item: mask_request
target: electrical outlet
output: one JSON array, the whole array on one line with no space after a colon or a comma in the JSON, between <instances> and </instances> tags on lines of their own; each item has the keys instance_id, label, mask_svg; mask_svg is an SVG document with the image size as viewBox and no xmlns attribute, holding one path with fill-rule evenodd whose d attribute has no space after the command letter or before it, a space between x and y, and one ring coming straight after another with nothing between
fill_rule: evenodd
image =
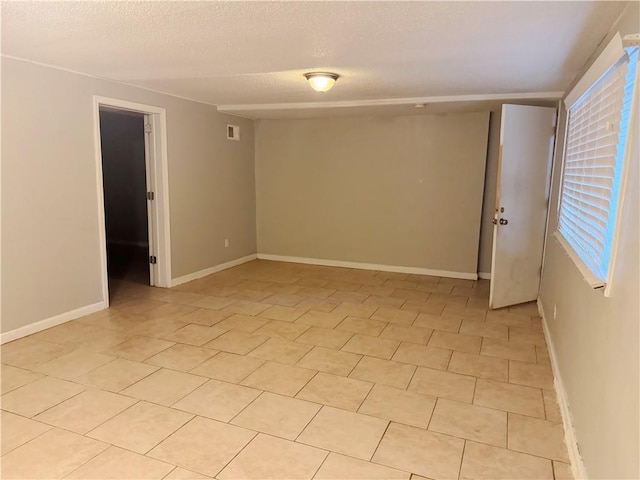
<instances>
[{"instance_id":1,"label":"electrical outlet","mask_svg":"<svg viewBox=\"0 0 640 480\"><path fill-rule=\"evenodd\" d=\"M230 244L229 239L225 239L224 242L225 249L226 248L228 248Z\"/></svg>"}]
</instances>

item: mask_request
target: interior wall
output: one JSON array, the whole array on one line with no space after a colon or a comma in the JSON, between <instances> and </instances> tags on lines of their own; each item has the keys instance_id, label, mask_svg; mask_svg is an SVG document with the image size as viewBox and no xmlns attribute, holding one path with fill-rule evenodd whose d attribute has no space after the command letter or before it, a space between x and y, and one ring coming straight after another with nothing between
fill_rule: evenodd
<instances>
[{"instance_id":1,"label":"interior wall","mask_svg":"<svg viewBox=\"0 0 640 480\"><path fill-rule=\"evenodd\" d=\"M166 108L167 112L169 185L172 269L173 278L202 270L256 252L254 154L253 121L217 113L215 107L19 60L2 57L2 64L2 299L2 333L102 301L96 165L94 142L93 94ZM241 141L226 140L226 123L241 126ZM224 238L231 240L229 248L224 247Z\"/></svg>"},{"instance_id":2,"label":"interior wall","mask_svg":"<svg viewBox=\"0 0 640 480\"><path fill-rule=\"evenodd\" d=\"M256 171L258 251L265 254L421 268L476 275L487 145L489 113L480 113L421 115L390 117L353 117L300 120L261 120L256 123Z\"/></svg>"},{"instance_id":3,"label":"interior wall","mask_svg":"<svg viewBox=\"0 0 640 480\"><path fill-rule=\"evenodd\" d=\"M100 121L103 181L104 183L105 218L107 237L107 243L123 245L148 246L148 220L147 215L144 116L105 110L100 111Z\"/></svg>"},{"instance_id":4,"label":"interior wall","mask_svg":"<svg viewBox=\"0 0 640 480\"><path fill-rule=\"evenodd\" d=\"M492 222L494 217L499 159L501 118L501 110L490 111L489 134L486 165L482 213L480 235L479 253L478 272L485 274L490 274L492 266L492 253L494 226Z\"/></svg>"},{"instance_id":5,"label":"interior wall","mask_svg":"<svg viewBox=\"0 0 640 480\"><path fill-rule=\"evenodd\" d=\"M640 289L639 269L640 261L640 195L639 111L636 111L635 120L631 128L631 147L630 167L620 226L620 241L613 275L611 297L604 297L603 291L591 289L553 234L557 229L561 161L557 161L554 166L549 225L540 297L567 397L579 445L588 477L604 479L639 478L640 446L638 429L640 406L639 332L640 307L638 293ZM638 2L631 2L621 20L612 30L625 34L637 32L640 15ZM567 115L562 111L559 125L564 126ZM558 151L562 153L562 142L557 142ZM564 139L564 132L560 131L558 139Z\"/></svg>"}]
</instances>

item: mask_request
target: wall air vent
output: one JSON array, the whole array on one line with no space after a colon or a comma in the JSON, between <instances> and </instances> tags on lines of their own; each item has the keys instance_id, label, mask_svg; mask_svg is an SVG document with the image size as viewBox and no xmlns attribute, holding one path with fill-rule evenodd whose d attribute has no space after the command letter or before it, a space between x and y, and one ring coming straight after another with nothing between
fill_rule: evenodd
<instances>
[{"instance_id":1,"label":"wall air vent","mask_svg":"<svg viewBox=\"0 0 640 480\"><path fill-rule=\"evenodd\" d=\"M227 128L227 139L234 140L239 140L240 138L240 127L235 125L229 125L228 123Z\"/></svg>"}]
</instances>

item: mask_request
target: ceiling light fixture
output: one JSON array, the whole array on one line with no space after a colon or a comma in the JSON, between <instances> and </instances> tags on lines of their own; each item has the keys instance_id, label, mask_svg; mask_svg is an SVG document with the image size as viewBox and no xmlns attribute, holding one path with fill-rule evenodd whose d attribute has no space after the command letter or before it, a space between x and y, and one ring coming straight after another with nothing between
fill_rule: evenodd
<instances>
[{"instance_id":1,"label":"ceiling light fixture","mask_svg":"<svg viewBox=\"0 0 640 480\"><path fill-rule=\"evenodd\" d=\"M310 84L313 89L319 92L325 92L331 89L340 75L334 73L324 72L312 72L304 74L305 78L309 81Z\"/></svg>"}]
</instances>

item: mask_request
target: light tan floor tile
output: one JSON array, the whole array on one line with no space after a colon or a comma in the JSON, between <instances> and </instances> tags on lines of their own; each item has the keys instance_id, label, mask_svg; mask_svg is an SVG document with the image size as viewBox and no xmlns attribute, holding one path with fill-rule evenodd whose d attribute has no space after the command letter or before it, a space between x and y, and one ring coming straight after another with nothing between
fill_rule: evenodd
<instances>
[{"instance_id":1,"label":"light tan floor tile","mask_svg":"<svg viewBox=\"0 0 640 480\"><path fill-rule=\"evenodd\" d=\"M337 300L341 302L354 303L363 303L368 297L368 295L356 292L346 291L337 291L331 295L328 299L333 299Z\"/></svg>"},{"instance_id":2,"label":"light tan floor tile","mask_svg":"<svg viewBox=\"0 0 640 480\"><path fill-rule=\"evenodd\" d=\"M225 422L229 421L260 395L260 390L219 381L215 380L210 380L179 401L174 404L173 408L206 417Z\"/></svg>"},{"instance_id":3,"label":"light tan floor tile","mask_svg":"<svg viewBox=\"0 0 640 480\"><path fill-rule=\"evenodd\" d=\"M249 356L292 365L299 361L303 356L309 352L312 348L311 346L293 342L277 338L271 338L249 353Z\"/></svg>"},{"instance_id":4,"label":"light tan floor tile","mask_svg":"<svg viewBox=\"0 0 640 480\"><path fill-rule=\"evenodd\" d=\"M257 334L252 334L231 330L218 337L205 345L206 348L210 348L222 351L241 355L245 355L269 339L269 337Z\"/></svg>"},{"instance_id":5,"label":"light tan floor tile","mask_svg":"<svg viewBox=\"0 0 640 480\"><path fill-rule=\"evenodd\" d=\"M435 303L449 305L453 304L458 305L465 306L468 300L468 296L455 295L450 293L446 293L432 292L427 301L427 303ZM440 286L443 283L439 282Z\"/></svg>"},{"instance_id":6,"label":"light tan floor tile","mask_svg":"<svg viewBox=\"0 0 640 480\"><path fill-rule=\"evenodd\" d=\"M349 376L352 378L404 389L408 386L411 379L416 369L416 366L404 363L364 356Z\"/></svg>"},{"instance_id":7,"label":"light tan floor tile","mask_svg":"<svg viewBox=\"0 0 640 480\"><path fill-rule=\"evenodd\" d=\"M162 367L186 372L194 368L215 355L218 351L205 348L201 348L193 346L180 344L177 344L146 360L146 363Z\"/></svg>"},{"instance_id":8,"label":"light tan floor tile","mask_svg":"<svg viewBox=\"0 0 640 480\"><path fill-rule=\"evenodd\" d=\"M220 479L235 479L239 480L248 479L311 479L328 454L326 451L263 434L259 434L235 459L216 477Z\"/></svg>"},{"instance_id":9,"label":"light tan floor tile","mask_svg":"<svg viewBox=\"0 0 640 480\"><path fill-rule=\"evenodd\" d=\"M555 480L573 480L574 478L571 468L571 464L555 461L552 462L553 465L554 475Z\"/></svg>"},{"instance_id":10,"label":"light tan floor tile","mask_svg":"<svg viewBox=\"0 0 640 480\"><path fill-rule=\"evenodd\" d=\"M6 394L1 397L2 409L11 412L27 417L31 417L48 409L86 390L86 387L70 382L50 377L45 377L41 379L21 387Z\"/></svg>"},{"instance_id":11,"label":"light tan floor tile","mask_svg":"<svg viewBox=\"0 0 640 480\"><path fill-rule=\"evenodd\" d=\"M431 337L428 344L430 346L468 353L478 354L480 351L482 341L482 337L440 331L436 330Z\"/></svg>"},{"instance_id":12,"label":"light tan floor tile","mask_svg":"<svg viewBox=\"0 0 640 480\"><path fill-rule=\"evenodd\" d=\"M520 415L509 413L508 438L508 449L568 463L569 461L564 438L564 432L562 424L556 423Z\"/></svg>"},{"instance_id":13,"label":"light tan floor tile","mask_svg":"<svg viewBox=\"0 0 640 480\"><path fill-rule=\"evenodd\" d=\"M163 305L144 312L145 313L140 314L149 319L180 317L194 311L198 308L192 306L180 304L175 304L167 303Z\"/></svg>"},{"instance_id":14,"label":"light tan floor tile","mask_svg":"<svg viewBox=\"0 0 640 480\"><path fill-rule=\"evenodd\" d=\"M378 336L384 329L387 325L387 323L382 321L353 317L347 317L336 326L336 330L344 331L346 332L363 334L373 336Z\"/></svg>"},{"instance_id":15,"label":"light tan floor tile","mask_svg":"<svg viewBox=\"0 0 640 480\"><path fill-rule=\"evenodd\" d=\"M350 316L360 318L368 318L375 313L375 312L379 307L375 305L363 303L354 303L344 302L337 306L337 307L331 312L335 314L344 315L345 317Z\"/></svg>"},{"instance_id":16,"label":"light tan floor tile","mask_svg":"<svg viewBox=\"0 0 640 480\"><path fill-rule=\"evenodd\" d=\"M270 292L261 291L246 289L242 289L235 292L227 297L236 301L243 300L241 301L259 302L272 295Z\"/></svg>"},{"instance_id":17,"label":"light tan floor tile","mask_svg":"<svg viewBox=\"0 0 640 480\"><path fill-rule=\"evenodd\" d=\"M336 330L316 327L312 327L295 340L296 342L310 345L314 345L334 349L340 349L353 335L352 333Z\"/></svg>"},{"instance_id":18,"label":"light tan floor tile","mask_svg":"<svg viewBox=\"0 0 640 480\"><path fill-rule=\"evenodd\" d=\"M297 439L298 442L337 452L364 460L370 460L388 424L385 420L325 406L320 411Z\"/></svg>"},{"instance_id":19,"label":"light tan floor tile","mask_svg":"<svg viewBox=\"0 0 640 480\"><path fill-rule=\"evenodd\" d=\"M256 335L260 335L293 341L311 327L310 326L276 320L272 320L254 332Z\"/></svg>"},{"instance_id":20,"label":"light tan floor tile","mask_svg":"<svg viewBox=\"0 0 640 480\"><path fill-rule=\"evenodd\" d=\"M412 325L417 316L417 312L384 307L380 307L371 317L371 319L402 325Z\"/></svg>"},{"instance_id":21,"label":"light tan floor tile","mask_svg":"<svg viewBox=\"0 0 640 480\"><path fill-rule=\"evenodd\" d=\"M326 312L310 310L296 320L296 323L309 326L324 328L334 328L345 318L345 314L338 314L331 312Z\"/></svg>"},{"instance_id":22,"label":"light tan floor tile","mask_svg":"<svg viewBox=\"0 0 640 480\"><path fill-rule=\"evenodd\" d=\"M508 380L509 370L509 361L505 359L491 357L454 351L452 355L451 360L448 367L448 371L467 375L496 380L504 382Z\"/></svg>"},{"instance_id":23,"label":"light tan floor tile","mask_svg":"<svg viewBox=\"0 0 640 480\"><path fill-rule=\"evenodd\" d=\"M392 358L395 361L442 370L446 370L452 354L451 350L444 349L403 342L402 342L395 353Z\"/></svg>"},{"instance_id":24,"label":"light tan floor tile","mask_svg":"<svg viewBox=\"0 0 640 480\"><path fill-rule=\"evenodd\" d=\"M207 476L178 467L176 467L170 474L164 477L164 480L204 480L213 478L208 476Z\"/></svg>"},{"instance_id":25,"label":"light tan floor tile","mask_svg":"<svg viewBox=\"0 0 640 480\"><path fill-rule=\"evenodd\" d=\"M442 399L438 400L429 425L429 430L496 446L506 448L507 434L507 413L505 412L468 404Z\"/></svg>"},{"instance_id":26,"label":"light tan floor tile","mask_svg":"<svg viewBox=\"0 0 640 480\"><path fill-rule=\"evenodd\" d=\"M196 302L200 299L204 297L204 295L181 291L172 289L167 291L165 295L158 297L159 300L170 303L188 304Z\"/></svg>"},{"instance_id":27,"label":"light tan floor tile","mask_svg":"<svg viewBox=\"0 0 640 480\"><path fill-rule=\"evenodd\" d=\"M415 392L441 398L470 403L473 398L476 379L473 377L421 367L418 367L412 379L408 389Z\"/></svg>"},{"instance_id":28,"label":"light tan floor tile","mask_svg":"<svg viewBox=\"0 0 640 480\"><path fill-rule=\"evenodd\" d=\"M291 366L273 362L267 362L246 378L241 384L288 396L295 396L316 373L315 371L298 367Z\"/></svg>"},{"instance_id":29,"label":"light tan floor tile","mask_svg":"<svg viewBox=\"0 0 640 480\"><path fill-rule=\"evenodd\" d=\"M331 289L319 287L310 287L306 286L308 287L303 287L299 290L298 290L297 294L307 297L326 298L330 296L337 291L335 289Z\"/></svg>"},{"instance_id":30,"label":"light tan floor tile","mask_svg":"<svg viewBox=\"0 0 640 480\"><path fill-rule=\"evenodd\" d=\"M372 460L377 463L422 475L434 479L448 479L457 478L460 466L464 444L464 440L437 433L427 431L413 427L391 423L384 436Z\"/></svg>"},{"instance_id":31,"label":"light tan floor tile","mask_svg":"<svg viewBox=\"0 0 640 480\"><path fill-rule=\"evenodd\" d=\"M43 378L43 375L16 367L14 367L7 365L1 365L0 381L1 393L4 394L40 379Z\"/></svg>"},{"instance_id":32,"label":"light tan floor tile","mask_svg":"<svg viewBox=\"0 0 640 480\"><path fill-rule=\"evenodd\" d=\"M490 338L484 338L480 354L493 357L536 363L536 354L535 347L531 345Z\"/></svg>"},{"instance_id":33,"label":"light tan floor tile","mask_svg":"<svg viewBox=\"0 0 640 480\"><path fill-rule=\"evenodd\" d=\"M127 332L136 336L159 338L169 334L187 325L187 323L179 318L167 318L153 319L137 322L128 329Z\"/></svg>"},{"instance_id":34,"label":"light tan floor tile","mask_svg":"<svg viewBox=\"0 0 640 480\"><path fill-rule=\"evenodd\" d=\"M141 401L88 433L87 436L139 453L144 454L193 418L192 414Z\"/></svg>"},{"instance_id":35,"label":"light tan floor tile","mask_svg":"<svg viewBox=\"0 0 640 480\"><path fill-rule=\"evenodd\" d=\"M525 362L520 362L511 360L509 363L509 382L511 383L547 389L554 389L554 383L553 374L550 366L536 364Z\"/></svg>"},{"instance_id":36,"label":"light tan floor tile","mask_svg":"<svg viewBox=\"0 0 640 480\"><path fill-rule=\"evenodd\" d=\"M0 426L2 433L0 437L1 443L0 455L4 455L9 452L51 429L51 426L8 412L0 411Z\"/></svg>"},{"instance_id":37,"label":"light tan floor tile","mask_svg":"<svg viewBox=\"0 0 640 480\"><path fill-rule=\"evenodd\" d=\"M489 323L483 320L471 319L463 319L459 333L492 338L503 340L508 340L508 326L495 323Z\"/></svg>"},{"instance_id":38,"label":"light tan floor tile","mask_svg":"<svg viewBox=\"0 0 640 480\"><path fill-rule=\"evenodd\" d=\"M62 478L107 448L107 444L70 432L54 428L46 432L2 457L1 473L3 478L8 479L16 478L43 479Z\"/></svg>"},{"instance_id":39,"label":"light tan floor tile","mask_svg":"<svg viewBox=\"0 0 640 480\"><path fill-rule=\"evenodd\" d=\"M167 406L171 405L188 394L207 381L204 377L162 368L145 378L121 391L121 393L132 397Z\"/></svg>"},{"instance_id":40,"label":"light tan floor tile","mask_svg":"<svg viewBox=\"0 0 640 480\"><path fill-rule=\"evenodd\" d=\"M417 327L426 327L431 329L454 333L458 333L462 322L462 318L458 316L445 316L422 313L420 313L414 322L413 325Z\"/></svg>"},{"instance_id":41,"label":"light tan floor tile","mask_svg":"<svg viewBox=\"0 0 640 480\"><path fill-rule=\"evenodd\" d=\"M501 324L511 326L531 327L531 316L526 314L516 313L509 312L507 309L499 309L497 310L490 310L487 312L486 319L488 322Z\"/></svg>"},{"instance_id":42,"label":"light tan floor tile","mask_svg":"<svg viewBox=\"0 0 640 480\"><path fill-rule=\"evenodd\" d=\"M384 466L331 452L313 479L322 480L334 480L338 479L347 480L408 480L410 475L409 473L394 469Z\"/></svg>"},{"instance_id":43,"label":"light tan floor tile","mask_svg":"<svg viewBox=\"0 0 640 480\"><path fill-rule=\"evenodd\" d=\"M213 420L197 417L161 443L149 452L148 456L192 471L210 476L216 476L228 462L232 459L252 440L256 433L239 427L229 425Z\"/></svg>"},{"instance_id":44,"label":"light tan floor tile","mask_svg":"<svg viewBox=\"0 0 640 480\"><path fill-rule=\"evenodd\" d=\"M76 322L70 321L42 331L34 334L31 338L42 341L64 345L77 343L82 340L84 336L100 329L97 327Z\"/></svg>"},{"instance_id":45,"label":"light tan floor tile","mask_svg":"<svg viewBox=\"0 0 640 480\"><path fill-rule=\"evenodd\" d=\"M546 420L558 423L562 423L562 418L556 395L554 390L543 390L543 398L546 416Z\"/></svg>"},{"instance_id":46,"label":"light tan floor tile","mask_svg":"<svg viewBox=\"0 0 640 480\"><path fill-rule=\"evenodd\" d=\"M246 333L252 333L259 328L269 322L269 320L251 316L238 314L233 314L233 315L223 320L215 325L213 326L223 329L230 330L234 330Z\"/></svg>"},{"instance_id":47,"label":"light tan floor tile","mask_svg":"<svg viewBox=\"0 0 640 480\"><path fill-rule=\"evenodd\" d=\"M299 361L296 365L301 367L319 371L336 375L348 376L353 369L363 356L354 354L316 346Z\"/></svg>"},{"instance_id":48,"label":"light tan floor tile","mask_svg":"<svg viewBox=\"0 0 640 480\"><path fill-rule=\"evenodd\" d=\"M221 352L212 358L206 361L191 371L190 373L233 383L238 383L247 377L265 363L264 360L223 352Z\"/></svg>"},{"instance_id":49,"label":"light tan floor tile","mask_svg":"<svg viewBox=\"0 0 640 480\"><path fill-rule=\"evenodd\" d=\"M116 479L126 480L135 479L145 480L160 479L164 478L175 466L162 462L116 447L111 446L106 450L68 475L66 478L73 479L93 479L97 480Z\"/></svg>"},{"instance_id":50,"label":"light tan floor tile","mask_svg":"<svg viewBox=\"0 0 640 480\"><path fill-rule=\"evenodd\" d=\"M224 297L208 296L203 296L195 301L190 302L190 304L199 308L203 308L215 310L221 310L230 306L234 304L234 300L229 298Z\"/></svg>"},{"instance_id":51,"label":"light tan floor tile","mask_svg":"<svg viewBox=\"0 0 640 480\"><path fill-rule=\"evenodd\" d=\"M509 340L513 342L531 344L545 348L546 348L546 343L543 331L533 327L509 326Z\"/></svg>"},{"instance_id":52,"label":"light tan floor tile","mask_svg":"<svg viewBox=\"0 0 640 480\"><path fill-rule=\"evenodd\" d=\"M423 344L427 344L433 332L433 330L429 328L393 324L389 324L379 336L381 338L386 338L400 341Z\"/></svg>"},{"instance_id":53,"label":"light tan floor tile","mask_svg":"<svg viewBox=\"0 0 640 480\"><path fill-rule=\"evenodd\" d=\"M242 427L291 440L297 437L320 409L320 405L305 401L275 394L265 392L233 419L231 423Z\"/></svg>"},{"instance_id":54,"label":"light tan floor tile","mask_svg":"<svg viewBox=\"0 0 640 480\"><path fill-rule=\"evenodd\" d=\"M536 360L538 364L543 365L551 366L551 363L548 351L546 347L540 347L536 346L535 348L536 354Z\"/></svg>"},{"instance_id":55,"label":"light tan floor tile","mask_svg":"<svg viewBox=\"0 0 640 480\"><path fill-rule=\"evenodd\" d=\"M467 440L460 475L460 480L511 480L515 479L540 480L553 480L551 461L546 459L520 453L505 449L468 441Z\"/></svg>"},{"instance_id":56,"label":"light tan floor tile","mask_svg":"<svg viewBox=\"0 0 640 480\"><path fill-rule=\"evenodd\" d=\"M421 291L415 289L405 288L397 288L392 292L390 296L393 297L420 302L425 302L429 298L430 294L429 292Z\"/></svg>"},{"instance_id":57,"label":"light tan floor tile","mask_svg":"<svg viewBox=\"0 0 640 480\"><path fill-rule=\"evenodd\" d=\"M487 311L486 309L470 308L464 305L456 304L446 304L441 314L444 315L460 316L464 319L484 320L486 319Z\"/></svg>"},{"instance_id":58,"label":"light tan floor tile","mask_svg":"<svg viewBox=\"0 0 640 480\"><path fill-rule=\"evenodd\" d=\"M245 315L249 315L253 316L258 315L262 312L269 308L270 305L259 302L245 301L241 300L235 302L228 306L224 308L224 310L238 314Z\"/></svg>"},{"instance_id":59,"label":"light tan floor tile","mask_svg":"<svg viewBox=\"0 0 640 480\"><path fill-rule=\"evenodd\" d=\"M303 308L304 310L308 309L301 305L305 300L304 296L288 293L277 293L264 299L263 303L279 306Z\"/></svg>"},{"instance_id":60,"label":"light tan floor tile","mask_svg":"<svg viewBox=\"0 0 640 480\"><path fill-rule=\"evenodd\" d=\"M74 344L76 350L83 350L98 353L102 352L106 349L113 347L136 336L127 331L123 331L111 330L103 328L99 328L94 332L82 338L79 343Z\"/></svg>"},{"instance_id":61,"label":"light tan floor tile","mask_svg":"<svg viewBox=\"0 0 640 480\"><path fill-rule=\"evenodd\" d=\"M341 303L340 301L333 299L325 299L309 297L294 305L296 308L308 311L311 310L319 312L323 312L328 313L332 311L335 307ZM266 301L270 299L264 300Z\"/></svg>"},{"instance_id":62,"label":"light tan floor tile","mask_svg":"<svg viewBox=\"0 0 640 480\"><path fill-rule=\"evenodd\" d=\"M190 324L165 336L164 335L163 339L175 342L196 346L201 346L226 332L225 330L216 326L210 327L194 324Z\"/></svg>"},{"instance_id":63,"label":"light tan floor tile","mask_svg":"<svg viewBox=\"0 0 640 480\"><path fill-rule=\"evenodd\" d=\"M110 391L118 392L127 387L158 370L157 366L148 365L124 359L117 359L76 378L75 381L83 384Z\"/></svg>"},{"instance_id":64,"label":"light tan floor tile","mask_svg":"<svg viewBox=\"0 0 640 480\"><path fill-rule=\"evenodd\" d=\"M371 389L372 383L362 381L323 373L319 373L295 396L298 398L321 404L348 410L357 410Z\"/></svg>"},{"instance_id":65,"label":"light tan floor tile","mask_svg":"<svg viewBox=\"0 0 640 480\"><path fill-rule=\"evenodd\" d=\"M473 404L501 410L540 418L544 418L544 407L541 389L482 379L478 379Z\"/></svg>"},{"instance_id":66,"label":"light tan floor tile","mask_svg":"<svg viewBox=\"0 0 640 480\"><path fill-rule=\"evenodd\" d=\"M207 326L212 326L231 316L233 313L207 309L198 309L193 312L181 317L181 320L191 324L195 324Z\"/></svg>"},{"instance_id":67,"label":"light tan floor tile","mask_svg":"<svg viewBox=\"0 0 640 480\"><path fill-rule=\"evenodd\" d=\"M75 350L43 364L37 365L32 368L38 372L64 379L71 380L115 359L109 356L82 350Z\"/></svg>"},{"instance_id":68,"label":"light tan floor tile","mask_svg":"<svg viewBox=\"0 0 640 480\"><path fill-rule=\"evenodd\" d=\"M273 320L277 320L289 322L293 322L305 313L305 310L291 307L275 305L276 306L271 306L260 314L261 317L266 318Z\"/></svg>"},{"instance_id":69,"label":"light tan floor tile","mask_svg":"<svg viewBox=\"0 0 640 480\"><path fill-rule=\"evenodd\" d=\"M387 297L394 291L394 287L381 285L362 285L357 291L360 293L366 294L371 296L367 300L373 296Z\"/></svg>"},{"instance_id":70,"label":"light tan floor tile","mask_svg":"<svg viewBox=\"0 0 640 480\"><path fill-rule=\"evenodd\" d=\"M372 305L378 307L390 308L395 309L403 309L404 305L411 303L423 303L421 302L414 302L408 301L404 299L387 296L375 295L370 295L362 304Z\"/></svg>"},{"instance_id":71,"label":"light tan floor tile","mask_svg":"<svg viewBox=\"0 0 640 480\"><path fill-rule=\"evenodd\" d=\"M422 313L436 315L441 315L445 307L444 304L421 302L408 300L399 308L402 310L417 313L415 314Z\"/></svg>"},{"instance_id":72,"label":"light tan floor tile","mask_svg":"<svg viewBox=\"0 0 640 480\"><path fill-rule=\"evenodd\" d=\"M413 392L376 384L368 395L357 412L378 417L395 422L427 429L436 401L435 398L430 397Z\"/></svg>"},{"instance_id":73,"label":"light tan floor tile","mask_svg":"<svg viewBox=\"0 0 640 480\"><path fill-rule=\"evenodd\" d=\"M341 349L344 351L386 359L391 359L400 344L398 341L389 339L383 339L360 334L355 334Z\"/></svg>"},{"instance_id":74,"label":"light tan floor tile","mask_svg":"<svg viewBox=\"0 0 640 480\"><path fill-rule=\"evenodd\" d=\"M159 339L143 337L138 337L122 343L114 347L108 349L103 352L107 355L115 356L126 359L139 362L143 361L174 345L176 343Z\"/></svg>"},{"instance_id":75,"label":"light tan floor tile","mask_svg":"<svg viewBox=\"0 0 640 480\"><path fill-rule=\"evenodd\" d=\"M84 434L136 403L135 399L109 392L91 389L83 392L65 401L38 415L33 419L80 434Z\"/></svg>"}]
</instances>

